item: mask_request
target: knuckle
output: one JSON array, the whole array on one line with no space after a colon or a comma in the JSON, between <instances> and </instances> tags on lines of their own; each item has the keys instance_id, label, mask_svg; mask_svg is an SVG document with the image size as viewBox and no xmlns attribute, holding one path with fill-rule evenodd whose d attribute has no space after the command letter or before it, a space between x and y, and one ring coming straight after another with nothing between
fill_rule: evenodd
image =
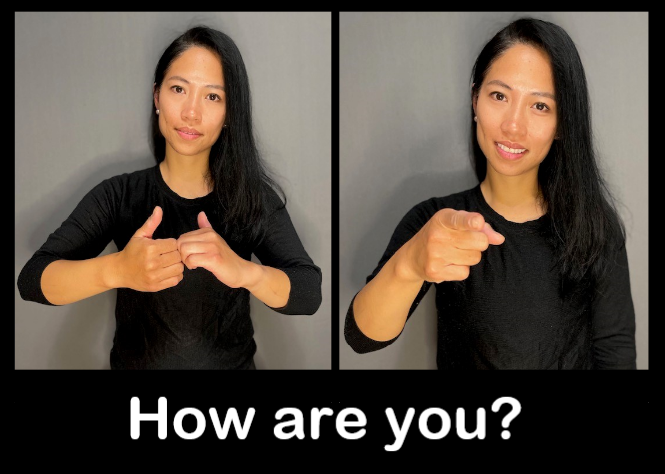
<instances>
[{"instance_id":1,"label":"knuckle","mask_svg":"<svg viewBox=\"0 0 665 474\"><path fill-rule=\"evenodd\" d=\"M434 265L434 262L445 259L444 258L444 253L446 253L439 250L441 249L435 248L429 248L427 254L427 262L431 264L432 265Z\"/></svg>"},{"instance_id":2,"label":"knuckle","mask_svg":"<svg viewBox=\"0 0 665 474\"><path fill-rule=\"evenodd\" d=\"M438 234L441 234L436 229L432 229L431 231L427 233L425 240L426 245L429 247L435 245L438 240Z\"/></svg>"},{"instance_id":3,"label":"knuckle","mask_svg":"<svg viewBox=\"0 0 665 474\"><path fill-rule=\"evenodd\" d=\"M480 238L480 242L482 250L486 250L489 246L489 239L487 235L483 233L481 233Z\"/></svg>"},{"instance_id":4,"label":"knuckle","mask_svg":"<svg viewBox=\"0 0 665 474\"><path fill-rule=\"evenodd\" d=\"M460 269L459 274L460 272L460 280L463 280L468 278L470 274L470 267L468 266L461 266Z\"/></svg>"},{"instance_id":5,"label":"knuckle","mask_svg":"<svg viewBox=\"0 0 665 474\"><path fill-rule=\"evenodd\" d=\"M474 223L479 215L478 213L472 212L466 212L465 215L465 226L470 229L474 228Z\"/></svg>"},{"instance_id":6,"label":"knuckle","mask_svg":"<svg viewBox=\"0 0 665 474\"><path fill-rule=\"evenodd\" d=\"M429 262L425 265L424 272L425 275L428 280L432 280L436 279L438 273L436 267L433 262Z\"/></svg>"},{"instance_id":7,"label":"knuckle","mask_svg":"<svg viewBox=\"0 0 665 474\"><path fill-rule=\"evenodd\" d=\"M450 222L449 209L442 209L437 211L434 215L429 221L434 221L437 225L443 227L448 226Z\"/></svg>"},{"instance_id":8,"label":"knuckle","mask_svg":"<svg viewBox=\"0 0 665 474\"><path fill-rule=\"evenodd\" d=\"M445 228L437 228L439 229L434 229L428 234L426 242L428 246L432 247L439 246L442 244L448 244L452 241L453 237L451 232Z\"/></svg>"},{"instance_id":9,"label":"knuckle","mask_svg":"<svg viewBox=\"0 0 665 474\"><path fill-rule=\"evenodd\" d=\"M453 227L457 227L459 219L459 214L456 212L452 212L449 216L448 220Z\"/></svg>"}]
</instances>

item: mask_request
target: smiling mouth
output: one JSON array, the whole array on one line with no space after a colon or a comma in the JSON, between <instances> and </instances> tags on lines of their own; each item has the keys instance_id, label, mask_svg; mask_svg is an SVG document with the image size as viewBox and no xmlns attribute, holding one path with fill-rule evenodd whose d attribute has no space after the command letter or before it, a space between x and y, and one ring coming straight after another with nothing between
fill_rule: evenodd
<instances>
[{"instance_id":1,"label":"smiling mouth","mask_svg":"<svg viewBox=\"0 0 665 474\"><path fill-rule=\"evenodd\" d=\"M497 152L503 159L511 161L518 160L522 158L528 150L523 148L511 148L497 142L495 142Z\"/></svg>"},{"instance_id":2,"label":"smiling mouth","mask_svg":"<svg viewBox=\"0 0 665 474\"><path fill-rule=\"evenodd\" d=\"M527 151L527 149L516 149L507 147L499 143L496 143L497 146L504 151L505 151L512 154L521 154Z\"/></svg>"}]
</instances>

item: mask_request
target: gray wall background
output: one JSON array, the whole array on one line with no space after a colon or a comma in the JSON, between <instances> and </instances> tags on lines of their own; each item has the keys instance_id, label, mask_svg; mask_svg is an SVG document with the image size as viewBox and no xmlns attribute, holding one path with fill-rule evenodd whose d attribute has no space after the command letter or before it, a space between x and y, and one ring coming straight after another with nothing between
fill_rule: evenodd
<instances>
[{"instance_id":1,"label":"gray wall background","mask_svg":"<svg viewBox=\"0 0 665 474\"><path fill-rule=\"evenodd\" d=\"M317 13L55 13L15 13L15 282L24 264L94 185L111 176L155 166L148 142L148 120L151 113L152 77L158 58L169 43L188 28L200 22L221 29L235 40L243 56L250 80L256 134L261 151L287 194L289 214L309 255L323 271L323 302L314 316L287 316L271 311L252 296L251 309L258 349L255 359L258 369L331 369L330 343L331 199L331 13ZM115 289L70 305L52 307L22 300L15 285L15 369L108 369L115 324ZM112 242L102 254L118 250Z\"/></svg>"},{"instance_id":2,"label":"gray wall background","mask_svg":"<svg viewBox=\"0 0 665 474\"><path fill-rule=\"evenodd\" d=\"M348 306L380 259L397 224L412 206L433 196L443 196L470 188L477 183L469 161L468 132L470 74L474 60L484 44L503 26L525 14L561 25L575 41L586 71L592 103L592 121L603 173L622 205L619 210L627 226L627 246L632 292L637 322L637 369L648 369L648 13L521 12L436 13L340 13L340 320L340 369L436 369L436 314L433 289L429 292L394 345L373 353L358 355L343 340L343 324Z\"/></svg>"}]
</instances>

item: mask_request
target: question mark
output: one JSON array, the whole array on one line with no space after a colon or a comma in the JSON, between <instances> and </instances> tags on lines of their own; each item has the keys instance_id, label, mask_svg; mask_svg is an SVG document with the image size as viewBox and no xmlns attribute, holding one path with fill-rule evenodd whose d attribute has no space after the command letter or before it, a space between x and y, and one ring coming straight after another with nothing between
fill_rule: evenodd
<instances>
[{"instance_id":1,"label":"question mark","mask_svg":"<svg viewBox=\"0 0 665 474\"><path fill-rule=\"evenodd\" d=\"M509 439L511 435L507 429L511 421L521 412L521 404L515 398L509 397L501 397L496 399L491 408L494 413L498 412L500 408L503 404L510 404L512 408L510 412L504 417L502 421L502 425L506 430L502 432L502 439Z\"/></svg>"}]
</instances>

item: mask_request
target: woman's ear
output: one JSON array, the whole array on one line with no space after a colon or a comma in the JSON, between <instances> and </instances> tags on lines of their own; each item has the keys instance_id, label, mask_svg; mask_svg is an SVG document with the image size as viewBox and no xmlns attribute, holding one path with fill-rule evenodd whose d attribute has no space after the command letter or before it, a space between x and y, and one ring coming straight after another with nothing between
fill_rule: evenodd
<instances>
[{"instance_id":1,"label":"woman's ear","mask_svg":"<svg viewBox=\"0 0 665 474\"><path fill-rule=\"evenodd\" d=\"M156 82L154 85L153 83L153 94L154 104L156 109L159 109L159 90L156 86Z\"/></svg>"}]
</instances>

